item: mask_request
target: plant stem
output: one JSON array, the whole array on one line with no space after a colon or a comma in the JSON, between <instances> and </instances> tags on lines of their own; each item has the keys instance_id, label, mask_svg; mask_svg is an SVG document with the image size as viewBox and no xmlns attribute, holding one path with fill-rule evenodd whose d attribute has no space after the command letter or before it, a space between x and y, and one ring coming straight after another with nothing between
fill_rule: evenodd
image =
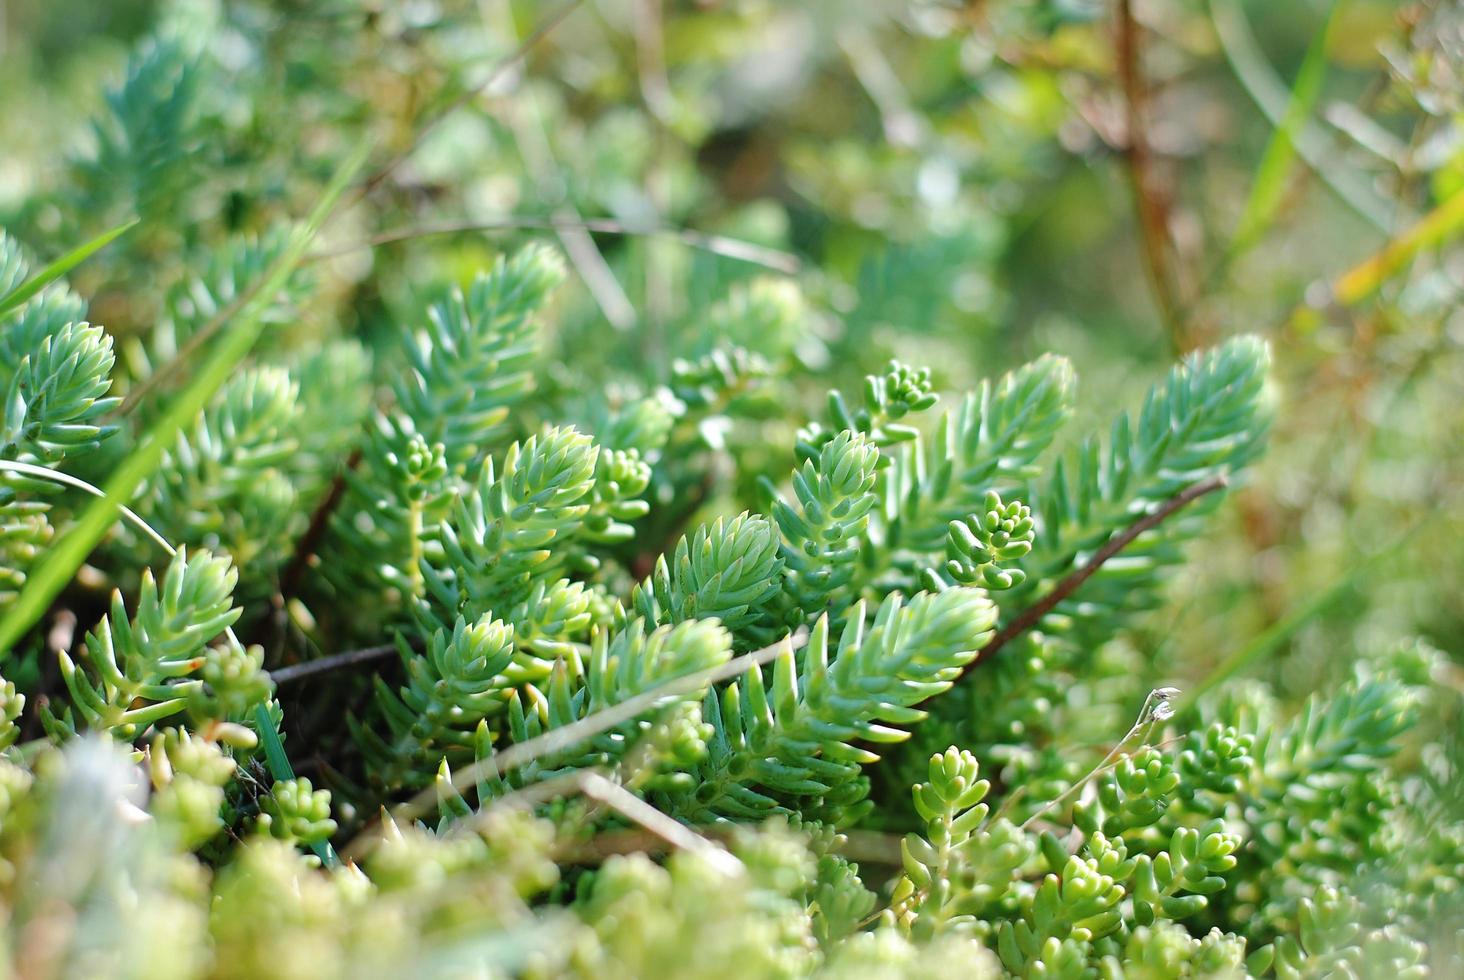
<instances>
[{"instance_id":1,"label":"plant stem","mask_svg":"<svg viewBox=\"0 0 1464 980\"><path fill-rule=\"evenodd\" d=\"M794 254L739 239L687 229L657 225L637 226L606 218L568 219L561 217L542 218L513 215L476 221L432 223L390 229L359 241L317 252L308 258L313 261L326 260L356 251L423 237L474 232L529 230L578 230L598 234L629 236L664 237L719 256L745 262L787 275L798 274L802 261Z\"/></svg>"},{"instance_id":2,"label":"plant stem","mask_svg":"<svg viewBox=\"0 0 1464 980\"><path fill-rule=\"evenodd\" d=\"M266 704L259 704L255 710L255 720L271 774L276 781L294 779L294 773L283 747L282 741ZM339 861L334 850L328 841L320 841L310 845L311 849L321 860L326 867L333 868L338 867Z\"/></svg>"},{"instance_id":3,"label":"plant stem","mask_svg":"<svg viewBox=\"0 0 1464 980\"><path fill-rule=\"evenodd\" d=\"M312 514L309 526L297 542L290 564L286 568L280 579L279 594L285 598L292 596L298 587L311 558L318 547L328 527L329 519L344 497L347 483L347 473L359 465L362 456L359 448L351 452L340 472L336 474L326 494Z\"/></svg>"},{"instance_id":4,"label":"plant stem","mask_svg":"<svg viewBox=\"0 0 1464 980\"><path fill-rule=\"evenodd\" d=\"M1124 99L1126 127L1126 155L1134 196L1144 261L1154 298L1174 352L1183 353L1190 346L1172 265L1167 209L1154 185L1150 150L1146 136L1144 112L1147 96L1141 66L1140 29L1133 16L1131 0L1117 0L1117 68Z\"/></svg>"},{"instance_id":5,"label":"plant stem","mask_svg":"<svg viewBox=\"0 0 1464 980\"><path fill-rule=\"evenodd\" d=\"M287 684L318 673L322 673L349 666L386 658L397 652L397 646L389 643L345 652L338 654L296 664L270 671L270 675L277 685Z\"/></svg>"},{"instance_id":6,"label":"plant stem","mask_svg":"<svg viewBox=\"0 0 1464 980\"><path fill-rule=\"evenodd\" d=\"M807 643L808 629L801 629L766 647L714 667L678 678L652 690L489 756L453 774L452 785L459 789L494 776L500 776L544 756L559 752L637 717L671 698L684 697L721 681L740 675L751 667L765 664L787 650L797 650ZM391 814L398 822L408 822L428 812L436 805L438 788L431 787L397 807ZM377 825L372 825L361 832L344 851L348 857L361 856L375 844Z\"/></svg>"},{"instance_id":7,"label":"plant stem","mask_svg":"<svg viewBox=\"0 0 1464 980\"><path fill-rule=\"evenodd\" d=\"M1020 614L994 636L963 669L962 677L996 654L1009 642L1034 627L1059 604L1070 596L1106 563L1142 534L1152 529L1195 500L1226 487L1229 481L1223 476L1217 475L1189 486L1167 499L1159 508L1135 521L1101 547L1084 566L1070 573L1049 593Z\"/></svg>"}]
</instances>

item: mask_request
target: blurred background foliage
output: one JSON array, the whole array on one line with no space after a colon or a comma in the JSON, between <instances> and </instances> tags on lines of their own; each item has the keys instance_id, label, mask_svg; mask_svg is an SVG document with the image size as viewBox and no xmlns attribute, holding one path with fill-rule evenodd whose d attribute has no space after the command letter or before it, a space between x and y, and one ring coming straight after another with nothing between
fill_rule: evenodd
<instances>
[{"instance_id":1,"label":"blurred background foliage","mask_svg":"<svg viewBox=\"0 0 1464 980\"><path fill-rule=\"evenodd\" d=\"M1119 658L1153 680L1189 685L1249 650L1247 668L1295 697L1345 673L1358 652L1418 634L1446 651L1464 651L1464 311L1464 7L1455 2L1180 0L872 0L868 2L733 0L135 2L131 0L0 0L0 225L49 256L135 213L142 225L71 277L119 343L123 395L241 290L285 220L308 210L335 163L365 136L390 168L348 199L265 343L306 353L325 336L354 336L369 348L392 343L405 309L527 239L557 236L576 275L560 296L545 403L570 399L587 421L693 371L729 322L759 335L733 338L786 381L698 434L739 466L711 466L700 487L661 488L687 503L684 521L757 503L756 473L786 471L786 448L833 383L850 390L893 357L934 368L937 389L956 392L1049 349L1081 363L1086 408L1131 404L1180 352L1247 330L1266 335L1275 349L1281 404L1271 450L1215 535ZM737 302L765 308L765 317L717 314Z\"/></svg>"}]
</instances>

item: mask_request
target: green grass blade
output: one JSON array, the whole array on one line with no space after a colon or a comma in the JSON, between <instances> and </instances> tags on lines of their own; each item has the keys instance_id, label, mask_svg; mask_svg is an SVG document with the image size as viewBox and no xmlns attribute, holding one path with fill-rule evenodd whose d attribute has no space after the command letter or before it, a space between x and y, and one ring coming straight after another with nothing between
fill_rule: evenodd
<instances>
[{"instance_id":1,"label":"green grass blade","mask_svg":"<svg viewBox=\"0 0 1464 980\"><path fill-rule=\"evenodd\" d=\"M1391 277L1400 271L1422 251L1447 243L1464 231L1464 190L1458 190L1419 221L1391 240L1378 252L1350 269L1336 280L1333 289L1333 300L1345 306L1355 305L1374 293Z\"/></svg>"},{"instance_id":2,"label":"green grass blade","mask_svg":"<svg viewBox=\"0 0 1464 980\"><path fill-rule=\"evenodd\" d=\"M135 218L105 232L62 256L0 298L0 317L18 308L48 285L65 275L92 255L118 238L137 224L139 219Z\"/></svg>"},{"instance_id":3,"label":"green grass blade","mask_svg":"<svg viewBox=\"0 0 1464 980\"><path fill-rule=\"evenodd\" d=\"M1297 153L1297 143L1303 128L1307 123L1323 87L1327 68L1326 49L1336 12L1342 3L1334 3L1329 9L1326 19L1310 43L1298 72L1285 113L1269 140L1261 160L1231 246L1232 255L1243 254L1258 241L1275 218Z\"/></svg>"},{"instance_id":4,"label":"green grass blade","mask_svg":"<svg viewBox=\"0 0 1464 980\"><path fill-rule=\"evenodd\" d=\"M147 433L136 449L121 463L103 489L107 496L93 502L72 526L53 543L0 624L0 654L7 652L39 619L113 523L124 504L129 504L140 486L156 471L166 447L173 445L179 431L197 417L207 402L247 355L264 326L261 316L269 301L283 285L367 156L364 143L340 166L304 224L297 229L289 245L267 269L253 300L242 308L231 330L227 331L190 382Z\"/></svg>"},{"instance_id":5,"label":"green grass blade","mask_svg":"<svg viewBox=\"0 0 1464 980\"><path fill-rule=\"evenodd\" d=\"M255 710L255 718L259 734L265 753L267 764L273 778L278 781L294 779L294 772L283 747L282 740L266 704L259 704ZM311 849L327 867L339 866L339 859L328 840L310 844Z\"/></svg>"},{"instance_id":6,"label":"green grass blade","mask_svg":"<svg viewBox=\"0 0 1464 980\"><path fill-rule=\"evenodd\" d=\"M1359 559L1351 569L1230 655L1199 683L1184 692L1181 704L1187 707L1246 667L1274 653L1299 631L1353 591L1371 572L1377 562L1396 553L1406 546L1424 526L1422 522L1409 528L1380 549Z\"/></svg>"}]
</instances>

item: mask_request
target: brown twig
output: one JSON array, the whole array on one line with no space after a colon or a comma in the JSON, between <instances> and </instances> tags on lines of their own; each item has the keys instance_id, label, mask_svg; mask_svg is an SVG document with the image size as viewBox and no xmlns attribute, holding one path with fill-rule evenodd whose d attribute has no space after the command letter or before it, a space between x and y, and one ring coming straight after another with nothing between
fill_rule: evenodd
<instances>
[{"instance_id":1,"label":"brown twig","mask_svg":"<svg viewBox=\"0 0 1464 980\"><path fill-rule=\"evenodd\" d=\"M637 825L649 839L644 841L650 849L664 852L668 849L697 852L718 863L729 873L740 873L741 865L720 843L667 815L596 769L582 769L569 772L516 791L479 811L472 820L456 826L466 830L482 825L493 813L516 808L530 808L541 803L573 794L581 795L616 812L623 818Z\"/></svg>"},{"instance_id":2,"label":"brown twig","mask_svg":"<svg viewBox=\"0 0 1464 980\"><path fill-rule=\"evenodd\" d=\"M270 676L277 685L287 684L309 676L359 664L387 658L396 653L398 648L393 643L353 650L292 665L270 671Z\"/></svg>"},{"instance_id":3,"label":"brown twig","mask_svg":"<svg viewBox=\"0 0 1464 980\"><path fill-rule=\"evenodd\" d=\"M1151 156L1145 126L1146 88L1141 68L1140 29L1133 16L1131 0L1117 0L1117 70L1125 104L1126 157L1133 190L1145 266L1157 306L1175 353L1185 353L1189 345L1172 260L1167 207L1154 185Z\"/></svg>"},{"instance_id":4,"label":"brown twig","mask_svg":"<svg viewBox=\"0 0 1464 980\"><path fill-rule=\"evenodd\" d=\"M358 447L350 454L341 470L334 477L326 494L313 512L309 525L296 544L291 561L282 574L278 591L281 596L287 599L293 595L298 587L311 558L320 544L328 527L329 519L344 497L347 484L347 474L358 466L362 457L362 452Z\"/></svg>"},{"instance_id":5,"label":"brown twig","mask_svg":"<svg viewBox=\"0 0 1464 980\"><path fill-rule=\"evenodd\" d=\"M962 677L994 656L1009 642L1039 624L1049 613L1078 589L1107 562L1142 534L1152 529L1198 498L1227 487L1228 481L1224 476L1218 475L1190 485L1166 500L1159 508L1135 521L1099 549L1085 565L1064 577L1051 592L1023 611L997 633L980 650L974 659L963 668Z\"/></svg>"}]
</instances>

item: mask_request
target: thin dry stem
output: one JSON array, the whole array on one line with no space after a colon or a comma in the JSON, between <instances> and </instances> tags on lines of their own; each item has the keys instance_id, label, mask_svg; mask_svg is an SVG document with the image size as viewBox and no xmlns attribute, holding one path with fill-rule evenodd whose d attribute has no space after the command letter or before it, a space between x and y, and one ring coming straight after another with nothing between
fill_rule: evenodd
<instances>
[{"instance_id":1,"label":"thin dry stem","mask_svg":"<svg viewBox=\"0 0 1464 980\"><path fill-rule=\"evenodd\" d=\"M567 220L562 218L542 218L507 216L503 218L461 222L431 223L388 230L357 242L315 253L310 258L317 261L335 258L355 251L422 237L460 233L523 230L558 230L572 228L594 233L633 236L665 237L714 254L760 266L785 275L795 275L801 270L801 260L793 254L733 238L690 230L666 227L632 227L610 219Z\"/></svg>"},{"instance_id":2,"label":"thin dry stem","mask_svg":"<svg viewBox=\"0 0 1464 980\"><path fill-rule=\"evenodd\" d=\"M1155 184L1145 118L1147 91L1141 68L1141 29L1134 19L1131 0L1117 0L1117 70L1124 99L1126 128L1126 157L1133 190L1145 266L1157 306L1175 353L1182 353L1189 348L1189 338L1182 314L1183 304L1180 299L1173 261L1167 206Z\"/></svg>"},{"instance_id":3,"label":"thin dry stem","mask_svg":"<svg viewBox=\"0 0 1464 980\"><path fill-rule=\"evenodd\" d=\"M642 715L668 700L695 694L710 685L739 675L750 668L763 665L782 653L797 650L807 642L808 629L802 628L774 644L733 659L721 665L685 676L565 726L512 746L453 774L452 787L458 791L482 781L500 777L539 758L557 753ZM421 792L392 810L390 818L399 823L408 823L436 807L440 789L435 786ZM343 852L348 857L358 857L368 851L379 834L379 824L362 830Z\"/></svg>"}]
</instances>

